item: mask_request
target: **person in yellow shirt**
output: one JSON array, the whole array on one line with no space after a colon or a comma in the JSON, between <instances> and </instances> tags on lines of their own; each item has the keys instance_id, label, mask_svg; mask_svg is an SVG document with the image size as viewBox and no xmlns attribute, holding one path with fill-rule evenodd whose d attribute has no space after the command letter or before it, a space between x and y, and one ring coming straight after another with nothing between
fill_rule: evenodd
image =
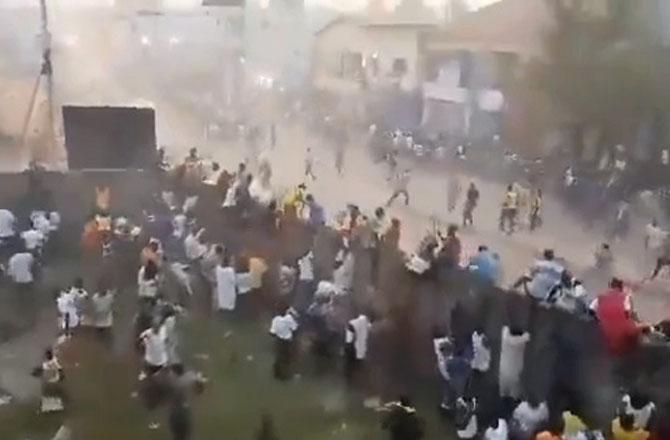
<instances>
[{"instance_id":1,"label":"person in yellow shirt","mask_svg":"<svg viewBox=\"0 0 670 440\"><path fill-rule=\"evenodd\" d=\"M613 440L647 440L650 434L645 430L634 427L634 416L631 414L623 414L613 420L611 428Z\"/></svg>"},{"instance_id":2,"label":"person in yellow shirt","mask_svg":"<svg viewBox=\"0 0 670 440\"><path fill-rule=\"evenodd\" d=\"M564 425L564 433L567 438L571 438L577 435L578 433L587 431L588 428L581 418L570 411L566 411L562 414Z\"/></svg>"},{"instance_id":3,"label":"person in yellow shirt","mask_svg":"<svg viewBox=\"0 0 670 440\"><path fill-rule=\"evenodd\" d=\"M300 217L304 208L305 202L306 189L306 185L304 183L297 186L294 190L290 192L284 200L284 209L285 215L289 216Z\"/></svg>"}]
</instances>

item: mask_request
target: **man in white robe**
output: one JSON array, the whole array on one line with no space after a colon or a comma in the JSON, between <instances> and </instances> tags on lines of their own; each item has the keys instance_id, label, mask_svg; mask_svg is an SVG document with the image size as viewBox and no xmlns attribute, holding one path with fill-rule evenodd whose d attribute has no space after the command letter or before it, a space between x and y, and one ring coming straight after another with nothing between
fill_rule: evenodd
<instances>
[{"instance_id":1,"label":"man in white robe","mask_svg":"<svg viewBox=\"0 0 670 440\"><path fill-rule=\"evenodd\" d=\"M237 293L236 288L236 275L234 269L226 257L225 257L223 263L216 268L216 292L217 296L215 302L216 308L219 310L231 311L235 309Z\"/></svg>"},{"instance_id":2,"label":"man in white robe","mask_svg":"<svg viewBox=\"0 0 670 440\"><path fill-rule=\"evenodd\" d=\"M349 321L347 325L345 336L345 346L346 358L345 375L348 380L353 380L356 373L361 367L367 356L369 335L372 325L368 317L362 313L357 317Z\"/></svg>"},{"instance_id":3,"label":"man in white robe","mask_svg":"<svg viewBox=\"0 0 670 440\"><path fill-rule=\"evenodd\" d=\"M204 256L208 249L208 246L204 242L204 235L205 231L202 227L198 232L193 231L187 235L184 241L184 249L186 257L190 262L194 262L200 260Z\"/></svg>"},{"instance_id":4,"label":"man in white robe","mask_svg":"<svg viewBox=\"0 0 670 440\"><path fill-rule=\"evenodd\" d=\"M516 399L520 398L522 393L521 384L521 376L524 366L524 358L526 345L530 339L529 333L516 330L510 331L509 327L505 326L502 331L499 378L499 389L501 397L511 397Z\"/></svg>"}]
</instances>

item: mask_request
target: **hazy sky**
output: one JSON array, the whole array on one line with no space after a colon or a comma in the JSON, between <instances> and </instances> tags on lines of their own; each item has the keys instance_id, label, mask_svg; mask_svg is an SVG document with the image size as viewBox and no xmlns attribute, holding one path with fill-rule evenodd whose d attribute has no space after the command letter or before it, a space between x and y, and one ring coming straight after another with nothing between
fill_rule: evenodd
<instances>
[{"instance_id":1,"label":"hazy sky","mask_svg":"<svg viewBox=\"0 0 670 440\"><path fill-rule=\"evenodd\" d=\"M363 7L367 4L367 0L306 0L306 4L318 4L330 6L337 9L355 9ZM471 8L476 9L498 1L500 0L465 0ZM444 4L446 0L424 0L425 4L429 6L434 6L438 7ZM397 3L401 0L389 0L389 4L395 2Z\"/></svg>"},{"instance_id":2,"label":"hazy sky","mask_svg":"<svg viewBox=\"0 0 670 440\"><path fill-rule=\"evenodd\" d=\"M333 7L337 9L348 10L360 8L366 6L367 0L306 0L306 4L319 4ZM164 4L174 7L192 7L201 4L203 0L164 0ZM64 5L93 4L101 4L110 3L114 0L59 0L57 4ZM37 0L0 0L0 6L13 6L34 5L38 4ZM474 9L500 0L466 0L467 3ZM432 6L440 6L444 4L445 0L424 0L427 5ZM400 0L388 0L391 4Z\"/></svg>"}]
</instances>

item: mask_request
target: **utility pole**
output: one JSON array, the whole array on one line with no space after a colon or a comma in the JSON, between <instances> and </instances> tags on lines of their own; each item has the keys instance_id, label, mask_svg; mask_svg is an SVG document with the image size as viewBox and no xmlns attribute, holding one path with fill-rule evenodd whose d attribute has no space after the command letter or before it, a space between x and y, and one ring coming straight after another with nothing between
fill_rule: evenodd
<instances>
[{"instance_id":1,"label":"utility pole","mask_svg":"<svg viewBox=\"0 0 670 440\"><path fill-rule=\"evenodd\" d=\"M30 123L34 112L38 93L43 80L45 81L47 94L48 132L48 156L52 155L55 144L54 119L53 102L53 73L51 57L51 36L48 25L48 14L46 0L40 0L40 6L41 27L42 57L41 67L35 82L32 92L27 113L25 117L21 137L21 148L25 151ZM35 162L35 152L33 151L31 155L31 163Z\"/></svg>"},{"instance_id":2,"label":"utility pole","mask_svg":"<svg viewBox=\"0 0 670 440\"><path fill-rule=\"evenodd\" d=\"M46 2L46 0L40 0L41 20L43 40L43 54L41 75L45 77L47 88L48 133L49 140L48 156L53 157L54 150L56 139L54 127L54 103L53 96L54 92L53 81L53 66L51 56L51 34L49 30L48 12Z\"/></svg>"}]
</instances>

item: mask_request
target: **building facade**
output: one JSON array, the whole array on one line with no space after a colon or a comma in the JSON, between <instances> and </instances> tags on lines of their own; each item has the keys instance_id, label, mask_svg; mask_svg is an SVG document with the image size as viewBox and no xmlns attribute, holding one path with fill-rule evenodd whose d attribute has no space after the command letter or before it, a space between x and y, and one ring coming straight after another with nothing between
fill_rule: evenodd
<instances>
[{"instance_id":1,"label":"building facade","mask_svg":"<svg viewBox=\"0 0 670 440\"><path fill-rule=\"evenodd\" d=\"M436 18L429 21L403 21L394 16L377 18L351 17L344 16L336 19L317 33L313 51L313 62L310 81L315 89L335 96L344 107L342 113L375 120L387 118L386 125L416 125L408 119L417 119L421 109L403 110L404 105L397 99L407 98L407 105L411 106L412 97L420 89L421 67L419 60L419 36L423 31L437 27ZM391 115L388 109L392 107L404 115Z\"/></svg>"}]
</instances>

